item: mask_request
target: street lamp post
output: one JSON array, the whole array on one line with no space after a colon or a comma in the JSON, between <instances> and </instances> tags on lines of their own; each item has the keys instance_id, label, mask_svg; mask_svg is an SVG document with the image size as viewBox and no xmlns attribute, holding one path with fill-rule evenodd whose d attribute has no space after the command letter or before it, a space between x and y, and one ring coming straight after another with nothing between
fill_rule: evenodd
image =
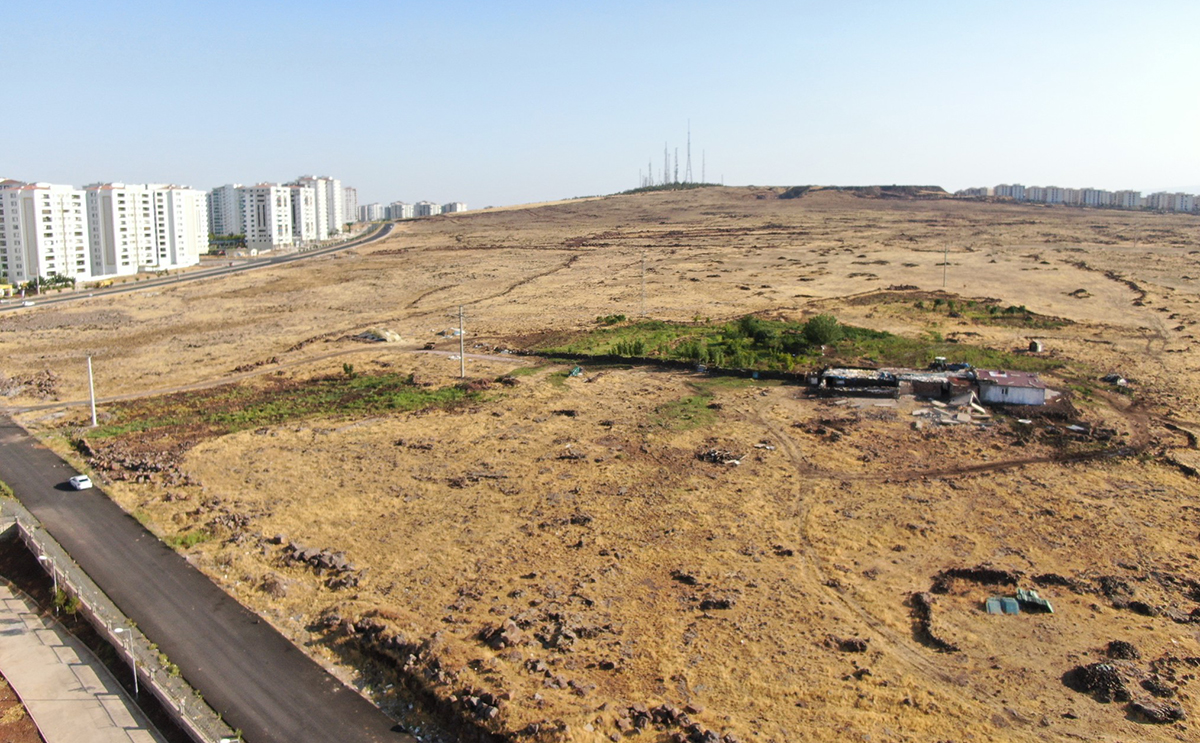
<instances>
[{"instance_id":1,"label":"street lamp post","mask_svg":"<svg viewBox=\"0 0 1200 743\"><path fill-rule=\"evenodd\" d=\"M135 697L139 696L139 685L136 666L136 661L133 654L132 647L132 631L123 627L118 627L114 629L115 633L125 635L125 640L126 648L130 658L131 667L133 678Z\"/></svg>"}]
</instances>

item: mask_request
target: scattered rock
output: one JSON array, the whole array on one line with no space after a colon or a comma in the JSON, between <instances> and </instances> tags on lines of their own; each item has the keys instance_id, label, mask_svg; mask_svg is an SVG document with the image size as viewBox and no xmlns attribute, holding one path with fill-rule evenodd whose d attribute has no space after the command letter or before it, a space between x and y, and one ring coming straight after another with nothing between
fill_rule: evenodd
<instances>
[{"instance_id":1,"label":"scattered rock","mask_svg":"<svg viewBox=\"0 0 1200 743\"><path fill-rule=\"evenodd\" d=\"M496 651L524 644L528 641L521 630L511 619L507 619L500 626L492 627L487 627L480 631L478 636L480 640Z\"/></svg>"},{"instance_id":2,"label":"scattered rock","mask_svg":"<svg viewBox=\"0 0 1200 743\"><path fill-rule=\"evenodd\" d=\"M1107 663L1093 663L1086 666L1078 666L1064 674L1063 683L1077 692L1088 694L1100 702L1107 703L1115 701L1130 701L1130 695L1124 680L1114 665Z\"/></svg>"},{"instance_id":3,"label":"scattered rock","mask_svg":"<svg viewBox=\"0 0 1200 743\"><path fill-rule=\"evenodd\" d=\"M1156 702L1146 702L1134 701L1129 704L1128 709L1133 715L1141 717L1145 722L1156 724L1165 724L1186 719L1185 713L1181 706L1176 703Z\"/></svg>"},{"instance_id":4,"label":"scattered rock","mask_svg":"<svg viewBox=\"0 0 1200 743\"><path fill-rule=\"evenodd\" d=\"M1129 660L1135 660L1141 657L1139 651L1130 643L1118 640L1114 640L1109 642L1106 649L1107 656L1114 659Z\"/></svg>"}]
</instances>

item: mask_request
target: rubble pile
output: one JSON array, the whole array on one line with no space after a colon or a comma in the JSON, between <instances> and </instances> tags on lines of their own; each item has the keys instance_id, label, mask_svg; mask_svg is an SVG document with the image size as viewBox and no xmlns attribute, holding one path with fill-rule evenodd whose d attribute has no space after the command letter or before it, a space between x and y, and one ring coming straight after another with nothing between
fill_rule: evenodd
<instances>
[{"instance_id":1,"label":"rubble pile","mask_svg":"<svg viewBox=\"0 0 1200 743\"><path fill-rule=\"evenodd\" d=\"M283 547L282 559L287 563L306 564L312 568L318 576L329 576L325 583L329 588L336 589L357 587L366 570L360 570L347 560L344 553L307 547L292 540Z\"/></svg>"},{"instance_id":2,"label":"rubble pile","mask_svg":"<svg viewBox=\"0 0 1200 743\"><path fill-rule=\"evenodd\" d=\"M1147 722L1157 724L1165 724L1185 720L1186 716L1181 706L1176 703L1160 702L1146 702L1134 701L1129 706L1129 711L1135 715L1139 716Z\"/></svg>"},{"instance_id":3,"label":"rubble pile","mask_svg":"<svg viewBox=\"0 0 1200 743\"><path fill-rule=\"evenodd\" d=\"M1124 660L1135 660L1140 658L1140 653L1133 644L1123 641L1115 640L1109 642L1106 649L1106 653L1109 658Z\"/></svg>"},{"instance_id":4,"label":"rubble pile","mask_svg":"<svg viewBox=\"0 0 1200 743\"><path fill-rule=\"evenodd\" d=\"M619 711L615 723L618 732L623 735L639 733L652 727L663 732L675 730L668 739L674 743L740 743L740 739L731 733L721 734L706 728L691 719L691 716L701 714L704 708L691 704L685 705L682 709L667 703L652 707L637 702Z\"/></svg>"},{"instance_id":5,"label":"rubble pile","mask_svg":"<svg viewBox=\"0 0 1200 743\"><path fill-rule=\"evenodd\" d=\"M731 451L713 447L699 450L695 455L698 460L715 464L739 466L741 462L741 456Z\"/></svg>"},{"instance_id":6,"label":"rubble pile","mask_svg":"<svg viewBox=\"0 0 1200 743\"><path fill-rule=\"evenodd\" d=\"M1077 666L1064 676L1064 682L1069 687L1079 692L1091 695L1099 702L1108 703L1115 701L1125 702L1131 699L1130 693L1120 673L1114 664L1098 662L1083 666Z\"/></svg>"},{"instance_id":7,"label":"rubble pile","mask_svg":"<svg viewBox=\"0 0 1200 743\"><path fill-rule=\"evenodd\" d=\"M0 373L0 396L11 397L23 394L27 394L40 399L50 399L56 397L59 381L58 375L49 370L43 370L32 374L9 377Z\"/></svg>"}]
</instances>

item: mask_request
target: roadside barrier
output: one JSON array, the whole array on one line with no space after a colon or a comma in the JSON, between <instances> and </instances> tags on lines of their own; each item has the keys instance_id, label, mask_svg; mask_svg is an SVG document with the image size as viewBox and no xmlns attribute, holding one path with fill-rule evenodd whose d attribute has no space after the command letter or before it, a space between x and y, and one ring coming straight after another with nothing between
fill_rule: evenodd
<instances>
[{"instance_id":1,"label":"roadside barrier","mask_svg":"<svg viewBox=\"0 0 1200 743\"><path fill-rule=\"evenodd\" d=\"M240 740L240 734L231 729L204 701L200 694L183 679L178 669L138 629L95 584L29 511L13 498L1 498L0 503L0 520L14 519L19 537L51 576L57 589L78 600L78 606L99 634L110 643L134 674L136 689L148 688L158 699L164 709L196 743L229 743Z\"/></svg>"}]
</instances>

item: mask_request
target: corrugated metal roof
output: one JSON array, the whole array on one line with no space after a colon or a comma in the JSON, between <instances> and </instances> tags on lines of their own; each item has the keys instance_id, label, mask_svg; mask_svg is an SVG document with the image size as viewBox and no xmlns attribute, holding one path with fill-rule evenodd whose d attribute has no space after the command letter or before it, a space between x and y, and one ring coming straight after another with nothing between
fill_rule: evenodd
<instances>
[{"instance_id":1,"label":"corrugated metal roof","mask_svg":"<svg viewBox=\"0 0 1200 743\"><path fill-rule=\"evenodd\" d=\"M976 370L977 381L981 384L994 384L998 386L1046 389L1046 385L1039 379L1036 373L1017 371L993 370Z\"/></svg>"}]
</instances>

